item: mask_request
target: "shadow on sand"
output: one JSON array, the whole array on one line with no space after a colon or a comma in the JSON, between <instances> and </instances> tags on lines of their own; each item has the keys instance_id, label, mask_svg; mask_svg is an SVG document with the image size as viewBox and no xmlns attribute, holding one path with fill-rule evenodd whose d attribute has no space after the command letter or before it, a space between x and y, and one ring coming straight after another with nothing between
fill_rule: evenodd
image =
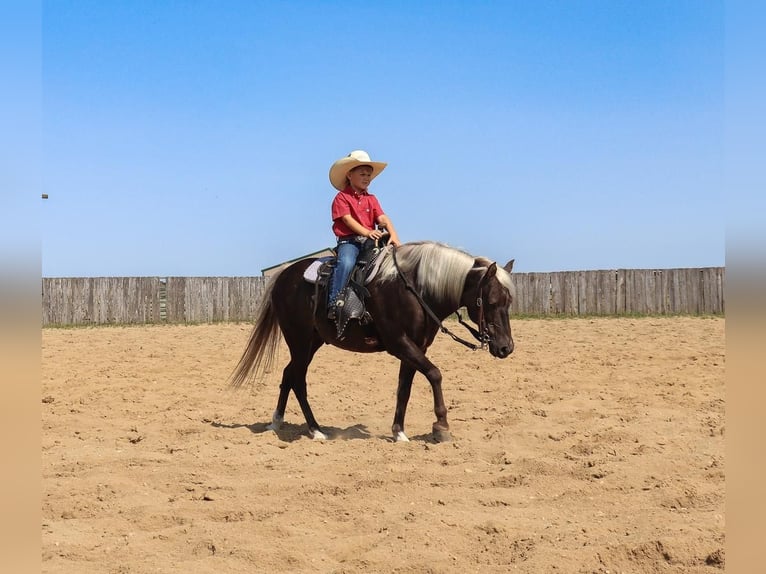
<instances>
[{"instance_id":1,"label":"shadow on sand","mask_svg":"<svg viewBox=\"0 0 766 574\"><path fill-rule=\"evenodd\" d=\"M274 431L268 427L270 423L255 423L251 424L231 423L225 423L213 421L209 424L215 428L232 429L247 428L254 434L275 433L279 439L285 442L293 442L300 439L308 438L308 432L306 424L295 424L284 422L279 430ZM327 436L329 440L352 440L376 438L386 438L384 437L376 437L371 434L365 425L358 424L346 428L342 428L327 426L323 426L322 430Z\"/></svg>"}]
</instances>

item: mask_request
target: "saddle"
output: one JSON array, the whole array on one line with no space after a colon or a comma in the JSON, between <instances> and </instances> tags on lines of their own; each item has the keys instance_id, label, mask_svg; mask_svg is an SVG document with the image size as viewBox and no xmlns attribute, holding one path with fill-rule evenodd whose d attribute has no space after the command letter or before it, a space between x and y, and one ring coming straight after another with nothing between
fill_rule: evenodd
<instances>
[{"instance_id":1,"label":"saddle","mask_svg":"<svg viewBox=\"0 0 766 574\"><path fill-rule=\"evenodd\" d=\"M374 277L380 261L379 256L387 247L378 247L373 240L367 239L363 244L355 266L350 275L347 283L338 296L338 301L342 301L341 305L337 306L335 321L337 336L340 340L350 321L357 320L363 325L371 323L373 319L366 310L365 301L370 294L365 285ZM304 272L304 278L309 281L315 283L314 310L315 320L321 320L327 316L327 306L329 283L337 262L336 257L328 257L316 261Z\"/></svg>"}]
</instances>

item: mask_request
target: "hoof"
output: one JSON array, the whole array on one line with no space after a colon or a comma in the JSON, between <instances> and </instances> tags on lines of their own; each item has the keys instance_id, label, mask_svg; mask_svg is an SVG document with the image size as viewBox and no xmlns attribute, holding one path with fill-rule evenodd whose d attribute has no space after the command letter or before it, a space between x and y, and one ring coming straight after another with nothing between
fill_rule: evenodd
<instances>
[{"instance_id":1,"label":"hoof","mask_svg":"<svg viewBox=\"0 0 766 574\"><path fill-rule=\"evenodd\" d=\"M395 434L394 435L394 441L397 442L410 442L409 439L403 431L400 431Z\"/></svg>"},{"instance_id":2,"label":"hoof","mask_svg":"<svg viewBox=\"0 0 766 574\"><path fill-rule=\"evenodd\" d=\"M313 441L322 441L327 440L327 436L325 434L318 430L312 430L314 431L310 431L310 435Z\"/></svg>"},{"instance_id":3,"label":"hoof","mask_svg":"<svg viewBox=\"0 0 766 574\"><path fill-rule=\"evenodd\" d=\"M433 437L435 441L440 443L443 442L451 442L451 435L449 430L433 427Z\"/></svg>"},{"instance_id":4,"label":"hoof","mask_svg":"<svg viewBox=\"0 0 766 574\"><path fill-rule=\"evenodd\" d=\"M269 430L276 431L280 429L285 419L276 412L273 413L272 422L266 427L268 431Z\"/></svg>"}]
</instances>

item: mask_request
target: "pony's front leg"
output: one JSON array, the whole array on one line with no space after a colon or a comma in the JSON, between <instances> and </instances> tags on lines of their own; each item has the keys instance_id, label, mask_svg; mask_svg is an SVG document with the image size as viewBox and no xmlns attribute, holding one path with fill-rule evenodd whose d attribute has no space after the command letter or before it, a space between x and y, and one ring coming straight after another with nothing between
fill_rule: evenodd
<instances>
[{"instance_id":1,"label":"pony's front leg","mask_svg":"<svg viewBox=\"0 0 766 574\"><path fill-rule=\"evenodd\" d=\"M442 376L438 368L429 361L419 349L411 347L411 354L409 360L402 359L399 376L399 385L397 393L397 407L393 427L394 439L398 441L406 441L407 437L404 433L404 418L410 394L412 382L415 371L420 371L425 375L431 385L434 401L434 411L437 419L432 428L434 439L438 442L447 442L451 440L447 418L447 409L444 401L441 384Z\"/></svg>"}]
</instances>

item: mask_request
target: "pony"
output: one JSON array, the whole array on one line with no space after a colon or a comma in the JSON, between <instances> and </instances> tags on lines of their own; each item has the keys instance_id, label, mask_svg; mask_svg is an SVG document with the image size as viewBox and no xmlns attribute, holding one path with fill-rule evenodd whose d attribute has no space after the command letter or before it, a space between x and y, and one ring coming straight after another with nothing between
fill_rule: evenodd
<instances>
[{"instance_id":1,"label":"pony","mask_svg":"<svg viewBox=\"0 0 766 574\"><path fill-rule=\"evenodd\" d=\"M304 278L304 272L314 259L302 259L283 268L268 283L257 311L255 324L243 353L230 378L230 385L237 387L272 370L282 335L290 352L290 360L283 371L277 404L269 429L278 430L282 424L290 391L295 394L307 424L309 436L318 441L327 438L314 416L308 400L306 375L315 353L325 344L360 353L386 352L400 360L395 410L392 427L393 439L398 442L408 442L404 422L414 376L418 372L425 376L432 390L436 420L432 425L433 438L438 442L451 440L442 390L442 373L425 355L440 330L467 346L476 347L452 334L441 322L456 311L460 321L495 358L504 359L514 351L509 315L515 291L510 276L513 261L502 267L484 257L475 257L463 251L438 242L422 241L381 248L376 274L365 286L369 293L365 305L371 321L351 321L341 339L326 312L326 294ZM464 322L458 313L464 307L477 329Z\"/></svg>"}]
</instances>

